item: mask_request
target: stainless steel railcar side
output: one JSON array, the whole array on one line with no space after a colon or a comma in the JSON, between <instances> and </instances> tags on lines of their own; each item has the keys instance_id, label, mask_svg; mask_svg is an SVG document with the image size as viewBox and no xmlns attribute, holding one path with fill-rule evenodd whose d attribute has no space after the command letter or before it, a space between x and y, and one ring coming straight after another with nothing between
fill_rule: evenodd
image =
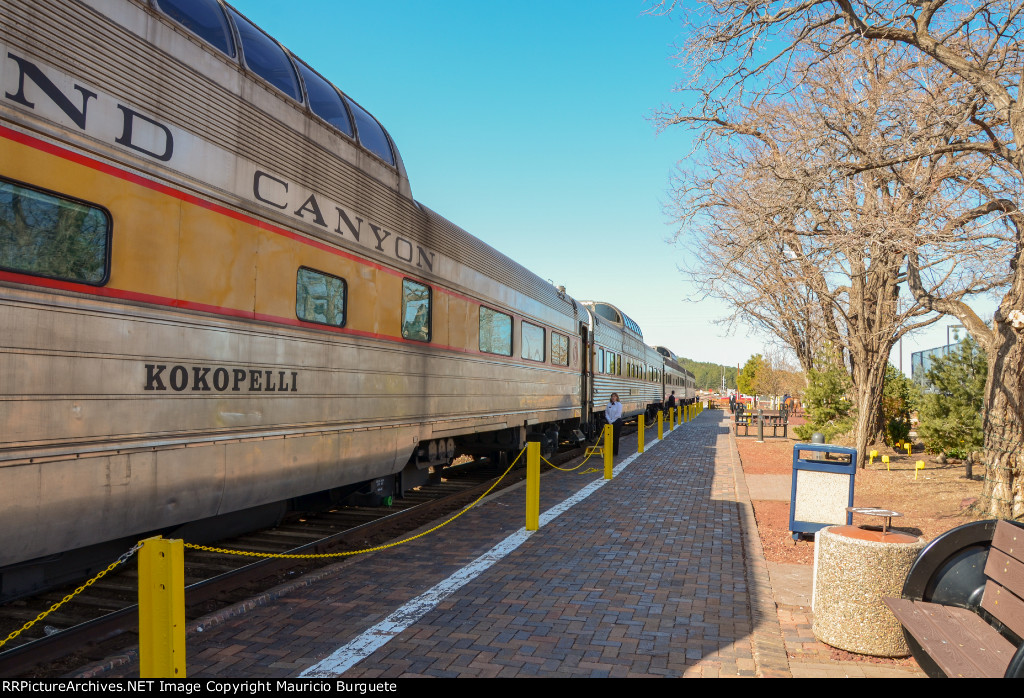
<instances>
[{"instance_id":1,"label":"stainless steel railcar side","mask_svg":"<svg viewBox=\"0 0 1024 698\"><path fill-rule=\"evenodd\" d=\"M531 430L546 433L577 424L581 416L582 307L532 273L414 201L401 158L384 130L357 104L339 94L349 129L320 115L313 89L333 91L259 30L210 1L224 25L226 48L197 33L165 3L125 0L49 3L11 0L0 7L0 212L11 222L26 204L64 215L79 210L106 222L102 279L81 279L0 257L0 526L10 532L0 552L0 568L118 538L260 507L304 494L382 478L449 459L456 452L515 449ZM247 40L284 59L277 73L262 73ZM291 95L276 82L290 70L297 90ZM342 312L323 310L336 295Z\"/></svg>"}]
</instances>

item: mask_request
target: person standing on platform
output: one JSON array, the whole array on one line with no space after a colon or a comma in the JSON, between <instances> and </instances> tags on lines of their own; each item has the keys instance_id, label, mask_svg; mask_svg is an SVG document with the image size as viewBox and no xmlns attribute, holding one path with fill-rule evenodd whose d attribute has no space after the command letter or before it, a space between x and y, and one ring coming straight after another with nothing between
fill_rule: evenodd
<instances>
[{"instance_id":1,"label":"person standing on platform","mask_svg":"<svg viewBox=\"0 0 1024 698\"><path fill-rule=\"evenodd\" d=\"M670 411L675 408L677 402L674 391L672 391L667 401L667 406Z\"/></svg>"},{"instance_id":2,"label":"person standing on platform","mask_svg":"<svg viewBox=\"0 0 1024 698\"><path fill-rule=\"evenodd\" d=\"M610 401L605 410L605 419L613 428L613 440L612 444L613 456L618 455L620 438L623 422L623 409L617 393L612 393L610 397Z\"/></svg>"}]
</instances>

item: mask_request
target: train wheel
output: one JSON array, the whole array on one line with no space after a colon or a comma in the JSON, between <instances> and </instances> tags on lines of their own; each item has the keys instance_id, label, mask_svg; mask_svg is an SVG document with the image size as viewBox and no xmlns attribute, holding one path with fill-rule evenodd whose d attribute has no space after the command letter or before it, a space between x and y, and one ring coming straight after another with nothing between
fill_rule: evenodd
<instances>
[{"instance_id":1,"label":"train wheel","mask_svg":"<svg viewBox=\"0 0 1024 698\"><path fill-rule=\"evenodd\" d=\"M965 524L942 534L921 551L913 564L903 587L902 595L905 599L926 601L962 607L977 611L980 605L985 583L984 569L996 524L995 519ZM930 677L939 678L946 676L904 628L904 636L917 663ZM1019 663L1024 670L1024 658Z\"/></svg>"}]
</instances>

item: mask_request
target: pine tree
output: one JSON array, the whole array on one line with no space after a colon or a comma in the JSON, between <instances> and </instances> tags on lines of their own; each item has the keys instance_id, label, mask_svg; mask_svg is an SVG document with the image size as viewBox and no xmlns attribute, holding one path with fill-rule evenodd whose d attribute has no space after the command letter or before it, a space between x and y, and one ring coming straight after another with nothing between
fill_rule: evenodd
<instances>
[{"instance_id":1,"label":"pine tree","mask_svg":"<svg viewBox=\"0 0 1024 698\"><path fill-rule=\"evenodd\" d=\"M913 382L894 366L890 362L886 368L883 391L882 406L882 413L885 429L885 441L890 446L908 440L911 429L911 412L914 406L916 391Z\"/></svg>"},{"instance_id":2,"label":"pine tree","mask_svg":"<svg viewBox=\"0 0 1024 698\"><path fill-rule=\"evenodd\" d=\"M794 429L800 439L809 440L816 431L822 433L827 441L831 441L834 436L848 432L854 427L853 404L849 395L852 385L852 381L845 367L830 359L829 351L820 353L820 359L816 364L822 368L812 368L808 373L808 385L804 395L804 401L807 417L807 423Z\"/></svg>"},{"instance_id":3,"label":"pine tree","mask_svg":"<svg viewBox=\"0 0 1024 698\"><path fill-rule=\"evenodd\" d=\"M954 457L966 458L974 451L981 450L984 444L983 427L984 390L987 374L987 356L972 339L967 338L953 351L945 356L934 359L926 375L936 392L925 394L919 411L920 426L918 432L930 452L942 452Z\"/></svg>"}]
</instances>

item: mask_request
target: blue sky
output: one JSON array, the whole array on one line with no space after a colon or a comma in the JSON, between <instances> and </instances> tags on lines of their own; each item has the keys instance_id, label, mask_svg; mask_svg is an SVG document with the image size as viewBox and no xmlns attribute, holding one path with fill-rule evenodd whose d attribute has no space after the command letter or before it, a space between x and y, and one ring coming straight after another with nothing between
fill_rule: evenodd
<instances>
[{"instance_id":1,"label":"blue sky","mask_svg":"<svg viewBox=\"0 0 1024 698\"><path fill-rule=\"evenodd\" d=\"M692 359L735 365L762 350L766 340L741 327L732 335L714 321L728 314L725 305L695 298L693 289L678 270L684 250L665 242L675 232L662 210L673 168L690 150L689 134L678 129L658 135L648 117L661 104L678 102L673 87L684 75L670 58L683 30L675 17L644 15L645 4L626 0L478 2L459 1L360 3L310 0L288 4L263 0L237 0L233 5L375 115L394 138L405 162L415 198L580 300L612 301L639 323L648 344L663 344ZM945 324L916 342L904 341L904 368L909 371L909 352L945 343Z\"/></svg>"}]
</instances>

